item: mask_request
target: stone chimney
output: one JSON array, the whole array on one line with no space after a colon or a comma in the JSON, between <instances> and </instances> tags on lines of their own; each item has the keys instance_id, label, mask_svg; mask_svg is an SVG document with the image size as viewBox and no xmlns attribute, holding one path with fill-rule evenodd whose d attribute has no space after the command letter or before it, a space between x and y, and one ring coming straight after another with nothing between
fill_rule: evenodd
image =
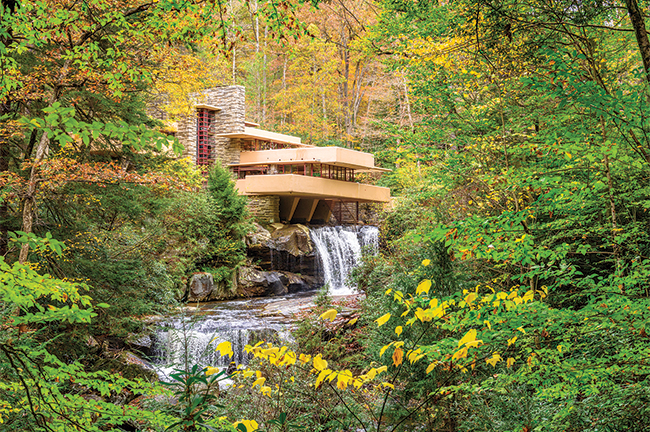
<instances>
[{"instance_id":1,"label":"stone chimney","mask_svg":"<svg viewBox=\"0 0 650 432\"><path fill-rule=\"evenodd\" d=\"M245 132L245 88L241 86L226 86L207 89L195 96L196 105L212 107L216 109L207 108L210 112L211 120L210 129L208 135L208 142L212 149L211 156L215 161L219 160L225 165L239 162L239 157L241 146L240 139L232 139L215 136L219 134L224 133ZM176 135L180 142L184 147L183 157L190 157L195 164L197 157L197 117L196 113L178 122L178 131Z\"/></svg>"}]
</instances>

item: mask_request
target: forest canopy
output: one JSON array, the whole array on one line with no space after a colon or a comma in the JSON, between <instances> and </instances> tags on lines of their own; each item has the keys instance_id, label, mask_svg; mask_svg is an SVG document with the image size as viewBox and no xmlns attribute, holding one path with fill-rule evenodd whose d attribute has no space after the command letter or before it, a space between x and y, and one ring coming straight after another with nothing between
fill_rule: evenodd
<instances>
[{"instance_id":1,"label":"forest canopy","mask_svg":"<svg viewBox=\"0 0 650 432\"><path fill-rule=\"evenodd\" d=\"M0 18L0 422L10 430L152 430L577 431L645 431L650 423L650 179L650 45L647 28L648 4L634 0L581 3L562 1L459 0L442 2L401 0L304 2L282 1L2 1ZM227 374L214 368L190 368L175 374L176 387L164 388L154 379L116 370L100 351L142 329L142 316L169 313L181 303L191 274L210 270L226 287L246 258L244 236L253 226L225 168L218 165L207 174L178 156L183 149L164 123L150 116L147 107L163 96L170 121L189 114L196 93L216 85L245 85L248 117L267 129L297 135L307 144L340 146L374 153L379 164L393 170L382 177L363 179L391 188L392 202L381 214L382 253L365 259L354 275L362 297L351 319L344 306L324 297L295 330L295 345L251 344L251 366L229 377L238 385L228 392L212 391ZM232 356L231 346L223 343L219 354Z\"/></svg>"}]
</instances>

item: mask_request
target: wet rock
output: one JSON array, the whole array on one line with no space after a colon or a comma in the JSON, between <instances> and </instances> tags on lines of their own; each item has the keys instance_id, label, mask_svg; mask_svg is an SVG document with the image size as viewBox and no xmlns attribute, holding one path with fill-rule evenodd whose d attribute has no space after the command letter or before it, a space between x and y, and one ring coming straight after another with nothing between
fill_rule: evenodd
<instances>
[{"instance_id":1,"label":"wet rock","mask_svg":"<svg viewBox=\"0 0 650 432\"><path fill-rule=\"evenodd\" d=\"M105 358L101 359L93 365L92 371L105 370L119 374L125 378L130 379L142 378L148 381L152 382L158 379L154 369L150 364L133 353L126 351L118 351Z\"/></svg>"},{"instance_id":2,"label":"wet rock","mask_svg":"<svg viewBox=\"0 0 650 432\"><path fill-rule=\"evenodd\" d=\"M142 322L146 324L154 324L165 319L166 317L162 315L148 315L140 318L138 319Z\"/></svg>"},{"instance_id":3,"label":"wet rock","mask_svg":"<svg viewBox=\"0 0 650 432\"><path fill-rule=\"evenodd\" d=\"M286 287L289 293L308 291L313 290L318 288L322 285L319 281L318 278L307 275L299 275L291 272L281 271L281 280Z\"/></svg>"},{"instance_id":4,"label":"wet rock","mask_svg":"<svg viewBox=\"0 0 650 432\"><path fill-rule=\"evenodd\" d=\"M283 295L288 293L287 287L282 283L280 273L271 271L271 272L259 270L248 267L243 267L239 268L238 287L237 291L239 295L249 297Z\"/></svg>"},{"instance_id":5,"label":"wet rock","mask_svg":"<svg viewBox=\"0 0 650 432\"><path fill-rule=\"evenodd\" d=\"M271 234L271 238L269 242L269 247L278 251L284 251L296 257L309 255L314 253L314 247L310 237L309 230L306 226L299 224L292 225L287 225L280 229L278 229Z\"/></svg>"},{"instance_id":6,"label":"wet rock","mask_svg":"<svg viewBox=\"0 0 650 432\"><path fill-rule=\"evenodd\" d=\"M258 315L262 317L281 317L288 323L296 321L300 315L307 311L311 310L315 307L314 298L312 297L306 297L304 298L292 298L273 302L266 305L263 311L261 311Z\"/></svg>"},{"instance_id":7,"label":"wet rock","mask_svg":"<svg viewBox=\"0 0 650 432\"><path fill-rule=\"evenodd\" d=\"M214 282L213 275L209 273L195 273L190 279L188 286L188 302L198 302L209 301L214 287Z\"/></svg>"},{"instance_id":8,"label":"wet rock","mask_svg":"<svg viewBox=\"0 0 650 432\"><path fill-rule=\"evenodd\" d=\"M153 344L153 340L149 334L138 334L130 333L127 337L125 341L126 345L131 349L135 350L142 353L146 355L150 355L150 351Z\"/></svg>"},{"instance_id":9,"label":"wet rock","mask_svg":"<svg viewBox=\"0 0 650 432\"><path fill-rule=\"evenodd\" d=\"M259 224L254 222L254 230L246 235L245 240L248 250L255 251L260 251L265 249L269 247L268 243L271 239L271 233Z\"/></svg>"},{"instance_id":10,"label":"wet rock","mask_svg":"<svg viewBox=\"0 0 650 432\"><path fill-rule=\"evenodd\" d=\"M285 227L285 225L281 223L272 223L268 226L271 228L273 228L273 230L277 230L281 229Z\"/></svg>"},{"instance_id":11,"label":"wet rock","mask_svg":"<svg viewBox=\"0 0 650 432\"><path fill-rule=\"evenodd\" d=\"M268 230L260 225L255 225L255 230L247 235L246 239L248 256L254 264L263 270L268 271L290 272L319 278L318 263L314 245L311 239L309 228L302 224L287 225L275 223L268 226Z\"/></svg>"}]
</instances>

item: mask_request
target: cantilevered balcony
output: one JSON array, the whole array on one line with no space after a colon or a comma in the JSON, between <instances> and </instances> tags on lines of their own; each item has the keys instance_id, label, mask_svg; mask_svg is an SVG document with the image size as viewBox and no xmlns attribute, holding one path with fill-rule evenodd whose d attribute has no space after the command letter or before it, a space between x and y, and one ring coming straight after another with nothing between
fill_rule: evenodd
<instances>
[{"instance_id":1,"label":"cantilevered balcony","mask_svg":"<svg viewBox=\"0 0 650 432\"><path fill-rule=\"evenodd\" d=\"M377 167L374 164L374 158L373 154L337 147L309 147L305 148L288 148L276 150L248 151L241 152L239 164L233 164L233 166L247 167L261 164L268 165L282 165L319 164L347 168L360 172L389 172L390 170Z\"/></svg>"},{"instance_id":2,"label":"cantilevered balcony","mask_svg":"<svg viewBox=\"0 0 650 432\"><path fill-rule=\"evenodd\" d=\"M343 181L298 174L276 174L274 175L248 175L244 178L238 180L236 185L240 194L247 195L274 195L347 201L368 202L390 202L390 190L387 188L347 181Z\"/></svg>"},{"instance_id":3,"label":"cantilevered balcony","mask_svg":"<svg viewBox=\"0 0 650 432\"><path fill-rule=\"evenodd\" d=\"M374 158L372 154L336 147L313 147L311 148L292 148L273 150L241 152L239 164L230 164L238 178L237 187L241 194L250 195L269 195L303 197L362 202L389 202L390 192L388 188L355 183L356 172L380 172L391 171L374 166Z\"/></svg>"}]
</instances>

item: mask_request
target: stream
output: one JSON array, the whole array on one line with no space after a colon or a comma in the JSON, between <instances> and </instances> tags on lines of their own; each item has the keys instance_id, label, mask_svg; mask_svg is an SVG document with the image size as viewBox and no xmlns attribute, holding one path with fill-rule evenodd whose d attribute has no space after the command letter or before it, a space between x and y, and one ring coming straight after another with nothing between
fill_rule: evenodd
<instances>
[{"instance_id":1,"label":"stream","mask_svg":"<svg viewBox=\"0 0 650 432\"><path fill-rule=\"evenodd\" d=\"M275 343L285 343L292 340L291 332L298 315L313 308L317 292L312 291L279 296L206 303L196 307L185 307L179 315L160 321L160 328L155 335L150 358L161 380L169 380L169 375L176 369L185 369L195 364L201 367L212 366L227 368L231 362L238 364L247 364L249 359L244 347L263 340ZM326 226L311 229L310 234L319 258L320 268L331 296L343 296L356 294L356 288L347 284L347 278L352 269L358 265L363 252L376 254L378 249L378 228L370 226ZM221 357L214 349L222 341L231 341L235 358Z\"/></svg>"}]
</instances>

